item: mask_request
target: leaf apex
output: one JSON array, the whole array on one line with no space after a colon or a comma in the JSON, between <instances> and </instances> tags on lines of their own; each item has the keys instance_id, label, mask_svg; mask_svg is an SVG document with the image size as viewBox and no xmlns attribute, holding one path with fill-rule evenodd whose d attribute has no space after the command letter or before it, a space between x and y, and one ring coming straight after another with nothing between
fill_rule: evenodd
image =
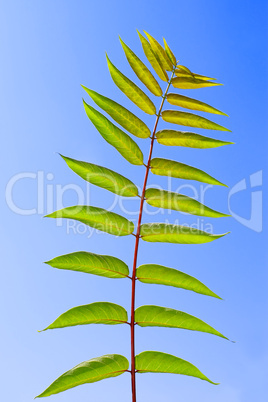
<instances>
[{"instance_id":1,"label":"leaf apex","mask_svg":"<svg viewBox=\"0 0 268 402\"><path fill-rule=\"evenodd\" d=\"M54 216L53 217L54 213L54 212L51 213L43 216L43 218L53 218Z\"/></svg>"},{"instance_id":2,"label":"leaf apex","mask_svg":"<svg viewBox=\"0 0 268 402\"><path fill-rule=\"evenodd\" d=\"M142 34L140 33L138 29L137 28L137 32L140 38L143 37L144 38Z\"/></svg>"},{"instance_id":3,"label":"leaf apex","mask_svg":"<svg viewBox=\"0 0 268 402\"><path fill-rule=\"evenodd\" d=\"M60 153L57 154L61 157L61 158L65 160L69 158L65 156Z\"/></svg>"}]
</instances>

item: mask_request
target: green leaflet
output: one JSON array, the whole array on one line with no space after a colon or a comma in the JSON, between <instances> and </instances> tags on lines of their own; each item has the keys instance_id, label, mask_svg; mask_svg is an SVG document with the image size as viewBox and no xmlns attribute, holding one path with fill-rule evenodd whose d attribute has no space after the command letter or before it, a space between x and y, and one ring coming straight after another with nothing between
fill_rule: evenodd
<instances>
[{"instance_id":1,"label":"green leaflet","mask_svg":"<svg viewBox=\"0 0 268 402\"><path fill-rule=\"evenodd\" d=\"M186 375L198 378L210 382L211 384L218 385L207 378L200 370L190 363L184 360L172 355L160 352L154 351L145 351L136 356L135 361L137 369L139 373L164 373L179 374Z\"/></svg>"},{"instance_id":2,"label":"green leaflet","mask_svg":"<svg viewBox=\"0 0 268 402\"><path fill-rule=\"evenodd\" d=\"M159 223L147 223L141 225L140 233L142 240L149 242L162 242L184 244L198 244L207 243L220 238L228 233L218 235L212 234L190 227L171 224Z\"/></svg>"},{"instance_id":3,"label":"green leaflet","mask_svg":"<svg viewBox=\"0 0 268 402\"><path fill-rule=\"evenodd\" d=\"M45 263L55 268L75 271L102 276L110 278L126 278L129 274L129 270L127 265L121 260L115 257L111 256L101 255L90 253L91 252L80 251L56 257Z\"/></svg>"},{"instance_id":4,"label":"green leaflet","mask_svg":"<svg viewBox=\"0 0 268 402\"><path fill-rule=\"evenodd\" d=\"M200 111L205 112L222 115L228 116L228 115L209 105L205 103L192 98L187 97L182 95L172 93L168 93L166 98L169 103L173 105L179 106L187 109Z\"/></svg>"},{"instance_id":5,"label":"green leaflet","mask_svg":"<svg viewBox=\"0 0 268 402\"><path fill-rule=\"evenodd\" d=\"M84 101L83 100L86 113L89 118L99 132L106 141L117 149L117 150L126 160L132 164L137 165L143 165L143 155L140 149L136 143L124 132L112 123L103 115Z\"/></svg>"},{"instance_id":6,"label":"green leaflet","mask_svg":"<svg viewBox=\"0 0 268 402\"><path fill-rule=\"evenodd\" d=\"M207 87L218 86L223 84L207 81L203 79L191 77L192 76L180 76L172 79L172 83L173 87L181 89L194 89Z\"/></svg>"},{"instance_id":7,"label":"green leaflet","mask_svg":"<svg viewBox=\"0 0 268 402\"><path fill-rule=\"evenodd\" d=\"M82 86L95 103L107 113L119 124L132 134L140 138L148 138L151 133L149 129L144 122L137 117L131 112L127 109L116 102L108 98L101 95L94 91L89 89L82 85Z\"/></svg>"},{"instance_id":8,"label":"green leaflet","mask_svg":"<svg viewBox=\"0 0 268 402\"><path fill-rule=\"evenodd\" d=\"M230 132L232 131L228 129L203 117L196 115L191 113L171 110L166 110L162 112L162 117L164 121L175 124L199 128L215 130L226 131Z\"/></svg>"},{"instance_id":9,"label":"green leaflet","mask_svg":"<svg viewBox=\"0 0 268 402\"><path fill-rule=\"evenodd\" d=\"M185 132L173 130L160 130L155 135L158 143L163 145L170 146L181 146L186 147L203 149L212 148L218 147L226 145L235 144L231 142L222 141L211 138L197 134L189 132Z\"/></svg>"},{"instance_id":10,"label":"green leaflet","mask_svg":"<svg viewBox=\"0 0 268 402\"><path fill-rule=\"evenodd\" d=\"M123 93L135 104L142 110L146 113L151 115L156 114L156 109L154 104L144 92L135 84L130 80L115 67L111 62L107 56L108 67L112 78L114 82Z\"/></svg>"},{"instance_id":11,"label":"green leaflet","mask_svg":"<svg viewBox=\"0 0 268 402\"><path fill-rule=\"evenodd\" d=\"M62 157L70 168L83 179L91 183L121 196L130 197L134 197L138 195L138 189L135 184L123 176L111 170L104 167L66 157L62 155Z\"/></svg>"},{"instance_id":12,"label":"green leaflet","mask_svg":"<svg viewBox=\"0 0 268 402\"><path fill-rule=\"evenodd\" d=\"M177 64L176 58L168 45L165 39L166 38L163 38L165 49L165 51L167 55L169 58L169 59L174 66L176 66L176 62Z\"/></svg>"},{"instance_id":13,"label":"green leaflet","mask_svg":"<svg viewBox=\"0 0 268 402\"><path fill-rule=\"evenodd\" d=\"M151 65L161 80L168 82L169 78L166 72L163 68L158 58L154 52L152 48L150 43L137 31L142 44L143 49L146 56Z\"/></svg>"},{"instance_id":14,"label":"green leaflet","mask_svg":"<svg viewBox=\"0 0 268 402\"><path fill-rule=\"evenodd\" d=\"M125 236L131 234L134 230L134 226L133 222L129 221L124 217L115 213L111 212L101 208L90 206L83 206L79 205L65 208L54 212L45 216L52 218L64 218L77 220L87 225L104 232L118 236Z\"/></svg>"},{"instance_id":15,"label":"green leaflet","mask_svg":"<svg viewBox=\"0 0 268 402\"><path fill-rule=\"evenodd\" d=\"M202 332L209 333L227 339L226 337L206 323L199 319L193 316L183 312L169 308L152 305L147 305L139 307L135 311L135 321L139 326L144 327L161 327L178 328Z\"/></svg>"},{"instance_id":16,"label":"green leaflet","mask_svg":"<svg viewBox=\"0 0 268 402\"><path fill-rule=\"evenodd\" d=\"M178 162L166 159L158 158L153 158L150 165L152 173L158 175L184 179L189 180L194 180L210 184L217 185L227 186L216 179L209 175L205 172L201 170L185 164Z\"/></svg>"},{"instance_id":17,"label":"green leaflet","mask_svg":"<svg viewBox=\"0 0 268 402\"><path fill-rule=\"evenodd\" d=\"M152 48L155 54L156 54L163 69L168 71L172 71L173 67L173 65L165 51L162 47L156 40L155 38L154 38L149 34L145 31L144 32L148 38Z\"/></svg>"},{"instance_id":18,"label":"green leaflet","mask_svg":"<svg viewBox=\"0 0 268 402\"><path fill-rule=\"evenodd\" d=\"M202 216L217 218L231 216L214 210L187 196L180 194L158 189L150 188L145 191L146 202L150 205L156 207L174 210L184 212L195 215Z\"/></svg>"},{"instance_id":19,"label":"green leaflet","mask_svg":"<svg viewBox=\"0 0 268 402\"><path fill-rule=\"evenodd\" d=\"M106 355L83 362L66 372L54 381L44 392L37 396L38 398L42 397L46 397L51 395L56 394L83 384L96 382L107 378L119 376L128 370L129 364L128 360L123 356L116 354L112 354L110 355Z\"/></svg>"},{"instance_id":20,"label":"green leaflet","mask_svg":"<svg viewBox=\"0 0 268 402\"><path fill-rule=\"evenodd\" d=\"M180 288L191 291L208 296L214 297L220 299L220 297L210 290L210 289L197 279L189 275L175 269L155 264L145 264L138 267L136 271L136 275L138 280L143 283L152 284L156 284L170 286Z\"/></svg>"},{"instance_id":21,"label":"green leaflet","mask_svg":"<svg viewBox=\"0 0 268 402\"><path fill-rule=\"evenodd\" d=\"M157 96L161 96L162 94L162 90L158 83L150 71L145 65L128 46L123 42L121 38L119 38L124 51L128 61L131 67L137 76L141 81L153 94Z\"/></svg>"},{"instance_id":22,"label":"green leaflet","mask_svg":"<svg viewBox=\"0 0 268 402\"><path fill-rule=\"evenodd\" d=\"M80 325L95 324L104 324L113 325L126 323L128 319L127 313L125 309L119 305L107 302L98 302L90 304L76 307L72 308L61 315L51 324L42 331L50 329L62 328L67 327Z\"/></svg>"}]
</instances>

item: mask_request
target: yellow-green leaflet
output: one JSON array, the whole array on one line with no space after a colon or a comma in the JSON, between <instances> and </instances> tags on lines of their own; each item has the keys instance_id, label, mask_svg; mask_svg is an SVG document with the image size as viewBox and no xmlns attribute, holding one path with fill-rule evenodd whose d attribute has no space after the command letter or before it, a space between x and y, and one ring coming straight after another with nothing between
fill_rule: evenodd
<instances>
[{"instance_id":1,"label":"yellow-green leaflet","mask_svg":"<svg viewBox=\"0 0 268 402\"><path fill-rule=\"evenodd\" d=\"M168 45L165 39L166 38L163 38L165 49L165 51L171 62L175 67L177 62L176 59L176 58Z\"/></svg>"},{"instance_id":2,"label":"yellow-green leaflet","mask_svg":"<svg viewBox=\"0 0 268 402\"><path fill-rule=\"evenodd\" d=\"M194 73L191 72L187 67L183 66L178 66L179 68L175 70L175 75L179 77L189 77L189 75L194 77L195 78L202 80L208 81L209 80L216 80L215 78L209 77L202 75Z\"/></svg>"},{"instance_id":3,"label":"yellow-green leaflet","mask_svg":"<svg viewBox=\"0 0 268 402\"><path fill-rule=\"evenodd\" d=\"M223 84L208 81L200 79L201 78L196 78L189 76L190 77L179 76L181 77L176 77L172 79L172 84L175 88L184 89L192 89L208 87L217 86L221 85Z\"/></svg>"},{"instance_id":4,"label":"yellow-green leaflet","mask_svg":"<svg viewBox=\"0 0 268 402\"><path fill-rule=\"evenodd\" d=\"M103 115L84 101L84 105L86 113L88 117L94 125L105 140L110 144L115 147L120 154L128 161L132 164L137 165L143 165L143 154L138 146L135 141L131 138L124 132L112 123Z\"/></svg>"},{"instance_id":5,"label":"yellow-green leaflet","mask_svg":"<svg viewBox=\"0 0 268 402\"><path fill-rule=\"evenodd\" d=\"M166 72L163 68L158 58L154 52L152 48L150 43L137 31L142 44L143 49L146 56L151 65L161 80L168 82L169 78Z\"/></svg>"},{"instance_id":6,"label":"yellow-green leaflet","mask_svg":"<svg viewBox=\"0 0 268 402\"><path fill-rule=\"evenodd\" d=\"M136 273L137 278L140 282L148 284L156 284L170 286L196 292L196 293L221 299L220 297L210 290L210 289L197 279L187 274L172 268L166 267L161 265L153 264L145 264L138 267Z\"/></svg>"},{"instance_id":7,"label":"yellow-green leaflet","mask_svg":"<svg viewBox=\"0 0 268 402\"><path fill-rule=\"evenodd\" d=\"M121 196L130 197L134 197L138 195L138 188L129 180L123 176L111 170L104 167L66 157L61 155L69 167L77 174L85 180L91 183Z\"/></svg>"},{"instance_id":8,"label":"yellow-green leaflet","mask_svg":"<svg viewBox=\"0 0 268 402\"><path fill-rule=\"evenodd\" d=\"M123 42L121 38L119 38L124 51L128 61L131 67L137 76L141 81L153 94L157 96L161 96L162 94L162 90L158 83L150 71L145 65L128 46Z\"/></svg>"},{"instance_id":9,"label":"yellow-green leaflet","mask_svg":"<svg viewBox=\"0 0 268 402\"><path fill-rule=\"evenodd\" d=\"M162 112L162 117L164 121L175 124L192 127L207 129L225 131L231 132L232 131L220 125L205 118L191 113L172 110L166 110Z\"/></svg>"},{"instance_id":10,"label":"yellow-green leaflet","mask_svg":"<svg viewBox=\"0 0 268 402\"><path fill-rule=\"evenodd\" d=\"M172 355L161 352L153 351L146 351L141 353L135 357L136 368L139 373L164 373L179 374L186 375L194 377L207 381L212 384L217 385L217 384L208 379L200 370L190 363L182 359Z\"/></svg>"},{"instance_id":11,"label":"yellow-green leaflet","mask_svg":"<svg viewBox=\"0 0 268 402\"><path fill-rule=\"evenodd\" d=\"M179 67L175 70L175 74L177 71L177 74L176 75L181 72L187 75L187 76L191 75L190 76L194 77L194 75L187 67L182 65L178 65L177 67Z\"/></svg>"},{"instance_id":12,"label":"yellow-green leaflet","mask_svg":"<svg viewBox=\"0 0 268 402\"><path fill-rule=\"evenodd\" d=\"M126 323L128 319L127 311L121 306L113 303L105 302L97 302L93 303L72 308L67 311L59 316L55 321L43 330L44 331L51 329L62 328L80 325L97 324L115 325L120 324Z\"/></svg>"},{"instance_id":13,"label":"yellow-green leaflet","mask_svg":"<svg viewBox=\"0 0 268 402\"><path fill-rule=\"evenodd\" d=\"M135 104L142 110L146 113L151 115L156 114L156 110L155 106L148 96L135 84L117 69L111 62L107 55L107 61L109 70L112 78L114 82L123 93Z\"/></svg>"},{"instance_id":14,"label":"yellow-green leaflet","mask_svg":"<svg viewBox=\"0 0 268 402\"><path fill-rule=\"evenodd\" d=\"M96 104L112 117L112 118L129 132L134 135L141 138L148 138L151 133L149 129L143 121L142 121L136 116L127 109L119 104L108 98L101 95L96 92L89 89L83 86L82 86Z\"/></svg>"},{"instance_id":15,"label":"yellow-green leaflet","mask_svg":"<svg viewBox=\"0 0 268 402\"><path fill-rule=\"evenodd\" d=\"M157 223L146 223L141 225L140 233L142 240L149 242L162 242L184 244L198 244L207 243L220 238L226 235L228 233L222 234L213 234L199 230L195 228L184 226L177 225L173 224Z\"/></svg>"},{"instance_id":16,"label":"yellow-green leaflet","mask_svg":"<svg viewBox=\"0 0 268 402\"><path fill-rule=\"evenodd\" d=\"M79 251L73 253L62 255L45 262L52 267L59 269L69 270L102 276L110 278L126 278L129 274L129 270L127 265L121 260L113 256L101 255L83 251Z\"/></svg>"},{"instance_id":17,"label":"yellow-green leaflet","mask_svg":"<svg viewBox=\"0 0 268 402\"><path fill-rule=\"evenodd\" d=\"M191 166L176 161L160 158L153 158L150 165L152 173L158 175L184 179L189 180L194 180L210 184L218 185L227 186L216 179L209 175L205 172L201 170Z\"/></svg>"},{"instance_id":18,"label":"yellow-green leaflet","mask_svg":"<svg viewBox=\"0 0 268 402\"><path fill-rule=\"evenodd\" d=\"M163 69L168 71L172 71L173 67L173 65L166 53L164 49L162 47L156 40L156 39L151 36L150 34L145 31L144 32L148 38L152 48L155 54L156 54Z\"/></svg>"},{"instance_id":19,"label":"yellow-green leaflet","mask_svg":"<svg viewBox=\"0 0 268 402\"><path fill-rule=\"evenodd\" d=\"M139 307L135 311L135 321L139 326L144 327L159 327L178 328L209 333L223 338L228 339L218 331L198 318L181 311L165 307L158 306L152 305L148 305Z\"/></svg>"},{"instance_id":20,"label":"yellow-green leaflet","mask_svg":"<svg viewBox=\"0 0 268 402\"><path fill-rule=\"evenodd\" d=\"M233 144L233 142L222 141L211 138L197 134L189 132L185 132L173 130L161 130L156 133L156 138L158 143L163 145L170 146L181 146L186 147L203 149L212 148Z\"/></svg>"},{"instance_id":21,"label":"yellow-green leaflet","mask_svg":"<svg viewBox=\"0 0 268 402\"><path fill-rule=\"evenodd\" d=\"M166 98L169 103L173 105L179 106L188 109L195 110L205 112L222 115L228 116L228 115L209 105L205 103L192 98L187 97L182 95L171 93L169 93Z\"/></svg>"},{"instance_id":22,"label":"yellow-green leaflet","mask_svg":"<svg viewBox=\"0 0 268 402\"><path fill-rule=\"evenodd\" d=\"M98 207L77 205L77 206L68 207L54 212L45 216L52 218L64 218L77 220L98 230L102 231L118 236L125 236L131 234L134 230L134 226L133 222L129 221L125 217Z\"/></svg>"},{"instance_id":23,"label":"yellow-green leaflet","mask_svg":"<svg viewBox=\"0 0 268 402\"><path fill-rule=\"evenodd\" d=\"M195 215L202 216L217 218L231 216L214 210L191 198L187 196L178 193L161 190L152 188L146 189L145 196L146 202L150 205L155 207L169 209L184 212Z\"/></svg>"},{"instance_id":24,"label":"yellow-green leaflet","mask_svg":"<svg viewBox=\"0 0 268 402\"><path fill-rule=\"evenodd\" d=\"M208 77L203 75L197 74L194 73L194 77L201 80L205 80L207 81L212 80L216 80L216 78Z\"/></svg>"},{"instance_id":25,"label":"yellow-green leaflet","mask_svg":"<svg viewBox=\"0 0 268 402\"><path fill-rule=\"evenodd\" d=\"M122 374L128 370L129 364L128 360L123 356L115 354L106 355L83 362L63 374L54 381L44 392L37 396L38 398L53 395L83 384L96 382L104 379L112 377L116 377Z\"/></svg>"}]
</instances>

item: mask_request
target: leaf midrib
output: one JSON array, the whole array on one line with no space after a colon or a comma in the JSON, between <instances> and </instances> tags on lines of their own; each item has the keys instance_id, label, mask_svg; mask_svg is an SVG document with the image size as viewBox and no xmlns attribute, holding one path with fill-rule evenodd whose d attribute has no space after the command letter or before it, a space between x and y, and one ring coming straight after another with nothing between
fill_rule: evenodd
<instances>
[{"instance_id":1,"label":"leaf midrib","mask_svg":"<svg viewBox=\"0 0 268 402\"><path fill-rule=\"evenodd\" d=\"M108 223L108 226L112 228L116 228L119 229L119 227L118 226L114 226L112 223ZM80 220L79 221L81 220L77 218L67 217L65 218L70 219ZM92 219L93 223L102 223L99 221L95 221L97 220ZM127 233L132 234L130 233L125 230L121 228L121 230L125 233ZM120 216L120 218L126 219L128 221L126 222L130 222L134 223L131 221L129 221L125 218ZM88 224L83 222L82 220L81 222L89 226ZM109 213L109 211L104 211L107 213ZM100 230L102 229L95 228L95 229ZM105 223L106 225L106 222Z\"/></svg>"},{"instance_id":2,"label":"leaf midrib","mask_svg":"<svg viewBox=\"0 0 268 402\"><path fill-rule=\"evenodd\" d=\"M122 370L114 371L101 375L94 376L89 378L89 380L98 378L102 379L101 378L106 376L107 375L113 374L126 372L128 370L126 369L127 370ZM82 380L78 381L77 381L73 383L71 388L72 388L78 385L86 383L88 381ZM61 392L65 390L68 390L69 388L66 389L65 387L60 387L57 389L62 389L62 391L59 391L57 392Z\"/></svg>"}]
</instances>

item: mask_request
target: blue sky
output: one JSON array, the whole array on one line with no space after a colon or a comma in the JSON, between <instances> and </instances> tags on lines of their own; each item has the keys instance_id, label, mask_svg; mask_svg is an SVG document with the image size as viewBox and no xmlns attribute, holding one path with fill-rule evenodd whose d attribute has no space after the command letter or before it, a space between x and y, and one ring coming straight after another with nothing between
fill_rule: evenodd
<instances>
[{"instance_id":1,"label":"blue sky","mask_svg":"<svg viewBox=\"0 0 268 402\"><path fill-rule=\"evenodd\" d=\"M156 263L179 269L198 278L223 297L222 301L180 290L153 285L138 284L136 305L155 304L175 308L197 316L210 324L237 343L231 343L210 335L188 331L151 328L137 330L137 353L146 350L157 350L176 355L195 364L211 379L222 384L217 386L183 376L146 374L137 377L138 401L168 401L245 402L266 401L267 339L267 258L265 236L265 217L261 210L260 198L265 186L260 183L262 171L265 179L267 147L267 3L261 0L253 2L178 1L174 3L155 1L45 1L1 1L0 23L1 49L1 89L0 94L2 146L1 153L3 187L8 189L2 197L1 240L2 247L1 332L1 393L4 401L29 402L62 373L84 360L110 353L119 353L129 358L129 328L122 326L85 326L37 333L70 307L104 300L120 304L129 309L130 285L126 280L115 280L53 269L41 262L62 254L80 250L117 256L131 266L134 244L132 236L117 239L110 235L82 233L82 227L68 228L66 221L58 228L54 220L42 219L43 215L56 208L62 186L79 186L83 195L89 191L91 205L107 208L113 204L113 195L93 186L89 187L65 165L57 153L99 164L119 172L141 186L145 168L132 166L104 141L88 120L83 110L82 97L88 99L79 84L85 85L123 104L152 127L154 117L145 115L116 88L109 75L105 58L105 50L117 67L139 84L127 63L118 39L118 34L145 61L136 31L145 29L159 40L165 37L181 63L197 73L215 76L225 86L198 90L190 94L226 112L231 117L215 116L214 120L230 128L232 133L210 133L216 138L233 140L237 145L213 150L194 150L156 145L153 156L174 159L202 169L228 184L229 188L207 188L205 203L216 210L228 211L228 195L235 218L200 220L180 214L146 216L144 221L165 221L205 225L212 224L214 233L232 232L228 236L209 244L193 246L142 243L140 248L139 263ZM50 397L51 401L70 402L74 400L114 401L118 402L130 400L130 379L128 373L120 377L81 387ZM78 202L75 192L66 188L63 197L64 207ZM166 188L167 179L150 175L149 184L159 184ZM137 210L138 200L128 200L124 205L126 209ZM173 179L170 186L174 191L184 184L182 180ZM147 158L149 142L137 140ZM193 196L191 187L182 189L184 193ZM121 206L117 204L113 210L120 213ZM196 183L195 187L200 195L200 188Z\"/></svg>"}]
</instances>

